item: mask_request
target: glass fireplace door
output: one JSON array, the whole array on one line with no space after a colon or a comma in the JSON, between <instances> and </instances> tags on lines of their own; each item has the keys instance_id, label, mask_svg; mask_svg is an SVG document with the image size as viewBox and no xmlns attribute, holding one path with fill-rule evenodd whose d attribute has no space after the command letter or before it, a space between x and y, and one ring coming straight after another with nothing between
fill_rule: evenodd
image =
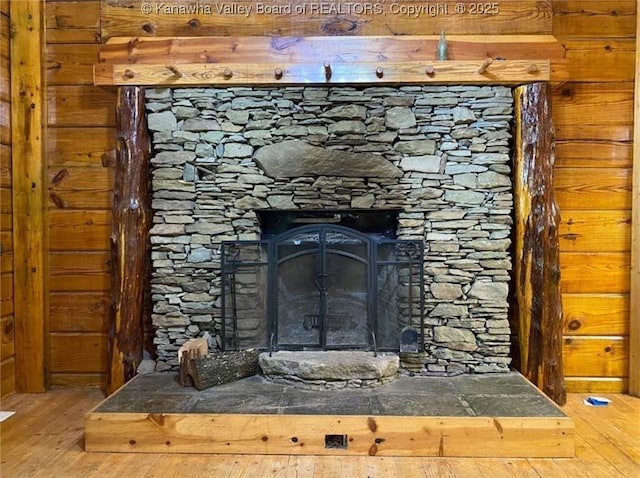
<instances>
[{"instance_id":1,"label":"glass fireplace door","mask_svg":"<svg viewBox=\"0 0 640 478\"><path fill-rule=\"evenodd\" d=\"M275 322L274 327L275 345L281 348L369 348L372 325L370 241L362 235L345 227L322 225L318 226L306 226L290 231L275 239Z\"/></svg>"}]
</instances>

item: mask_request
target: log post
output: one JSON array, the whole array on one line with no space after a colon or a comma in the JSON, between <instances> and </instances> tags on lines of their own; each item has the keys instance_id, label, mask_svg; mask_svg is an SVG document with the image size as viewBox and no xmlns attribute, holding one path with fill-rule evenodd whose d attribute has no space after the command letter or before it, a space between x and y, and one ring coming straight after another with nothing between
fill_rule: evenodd
<instances>
[{"instance_id":1,"label":"log post","mask_svg":"<svg viewBox=\"0 0 640 478\"><path fill-rule=\"evenodd\" d=\"M108 394L112 393L134 376L137 368L142 359L143 343L143 320L145 308L146 291L149 286L149 274L147 257L149 253L149 230L151 222L151 203L149 183L149 166L150 142L147 129L144 105L144 90L139 87L122 87L118 89L116 111L117 138L116 149L116 171L113 197L113 218L111 238L112 271L111 292L111 309L108 352L109 356L106 387Z\"/></svg>"},{"instance_id":2,"label":"log post","mask_svg":"<svg viewBox=\"0 0 640 478\"><path fill-rule=\"evenodd\" d=\"M560 219L553 188L553 170L555 158L555 134L552 122L550 86L545 83L534 83L515 88L516 130L514 165L514 181L516 220L516 234L514 260L514 279L519 345L519 366L521 373L558 404L563 405L566 401L562 356L562 309L560 281L558 226Z\"/></svg>"},{"instance_id":3,"label":"log post","mask_svg":"<svg viewBox=\"0 0 640 478\"><path fill-rule=\"evenodd\" d=\"M45 391L49 381L48 338L48 258L47 169L45 132L47 117L46 84L42 75L44 63L42 56L44 41L44 4L37 0L10 2L11 27L10 32L10 49L11 117L3 120L11 125L11 154L13 261L13 312L15 320L15 379L17 392L35 393ZM2 348L4 358L5 343Z\"/></svg>"}]
</instances>

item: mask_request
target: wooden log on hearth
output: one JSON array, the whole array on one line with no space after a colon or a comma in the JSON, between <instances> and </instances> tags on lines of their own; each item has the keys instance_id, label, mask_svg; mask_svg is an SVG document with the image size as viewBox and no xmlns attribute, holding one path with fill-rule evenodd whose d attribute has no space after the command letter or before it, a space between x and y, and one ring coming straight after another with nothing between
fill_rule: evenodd
<instances>
[{"instance_id":1,"label":"wooden log on hearth","mask_svg":"<svg viewBox=\"0 0 640 478\"><path fill-rule=\"evenodd\" d=\"M213 353L205 357L195 358L189 361L190 373L193 379L194 385L196 389L201 390L214 386L235 381L245 377L256 375L258 372L258 358L259 352L253 348L249 350Z\"/></svg>"},{"instance_id":2,"label":"wooden log on hearth","mask_svg":"<svg viewBox=\"0 0 640 478\"><path fill-rule=\"evenodd\" d=\"M552 120L550 86L545 83L535 83L515 88L516 121L520 123L516 130L514 166L514 181L516 220L516 234L514 258L514 278L519 348L519 368L521 373L558 404L563 405L566 401L562 356L562 332L563 326L560 281L558 226L561 219L554 196L553 181L553 170L555 158L555 136Z\"/></svg>"},{"instance_id":3,"label":"wooden log on hearth","mask_svg":"<svg viewBox=\"0 0 640 478\"><path fill-rule=\"evenodd\" d=\"M148 260L149 250L149 230L151 222L151 204L148 161L150 152L150 143L146 122L144 103L144 89L137 87L120 87L117 94L116 117L118 135L116 146L116 171L113 195L113 218L111 238L112 273L111 292L111 308L108 349L109 358L106 383L107 393L112 393L134 376L142 357L144 334L143 320L150 277Z\"/></svg>"}]
</instances>

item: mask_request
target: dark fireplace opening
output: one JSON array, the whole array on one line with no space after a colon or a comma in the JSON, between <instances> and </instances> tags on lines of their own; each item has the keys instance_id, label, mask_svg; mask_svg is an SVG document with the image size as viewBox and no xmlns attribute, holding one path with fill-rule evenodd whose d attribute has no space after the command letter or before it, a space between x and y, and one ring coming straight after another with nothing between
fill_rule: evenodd
<instances>
[{"instance_id":1,"label":"dark fireplace opening","mask_svg":"<svg viewBox=\"0 0 640 478\"><path fill-rule=\"evenodd\" d=\"M347 210L270 210L256 211L261 229L261 238L269 239L279 234L300 226L314 224L334 224L344 226L366 234L379 236L390 239L397 239L398 218L401 211L397 209L366 210L360 209L351 209Z\"/></svg>"},{"instance_id":2,"label":"dark fireplace opening","mask_svg":"<svg viewBox=\"0 0 640 478\"><path fill-rule=\"evenodd\" d=\"M401 333L408 329L423 331L423 245L421 241L395 239L398 211L263 211L259 213L263 227L262 241L227 241L223 243L223 283L224 345L229 348L257 347L272 350L399 350Z\"/></svg>"}]
</instances>

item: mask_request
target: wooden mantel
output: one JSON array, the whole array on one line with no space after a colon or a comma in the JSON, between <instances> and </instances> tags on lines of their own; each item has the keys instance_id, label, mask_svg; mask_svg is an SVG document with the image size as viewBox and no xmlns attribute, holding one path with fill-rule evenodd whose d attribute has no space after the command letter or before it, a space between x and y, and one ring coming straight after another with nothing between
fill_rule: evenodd
<instances>
[{"instance_id":1,"label":"wooden mantel","mask_svg":"<svg viewBox=\"0 0 640 478\"><path fill-rule=\"evenodd\" d=\"M438 36L366 37L316 37L294 38L253 37L111 38L100 51L100 63L94 65L94 84L102 86L207 86L325 84L484 84L515 85L534 82L561 81L567 77L564 67L564 47L551 35L526 35L520 36L501 35L497 36L453 36L447 39L448 61L437 61L436 53L439 40Z\"/></svg>"}]
</instances>

